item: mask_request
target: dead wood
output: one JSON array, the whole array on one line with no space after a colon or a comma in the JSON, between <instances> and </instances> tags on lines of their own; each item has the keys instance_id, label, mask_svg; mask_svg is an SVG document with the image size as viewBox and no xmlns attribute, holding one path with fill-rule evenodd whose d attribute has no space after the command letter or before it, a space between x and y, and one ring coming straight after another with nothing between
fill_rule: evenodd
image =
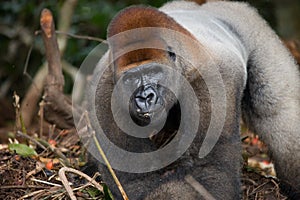
<instances>
[{"instance_id":1,"label":"dead wood","mask_svg":"<svg viewBox=\"0 0 300 200\"><path fill-rule=\"evenodd\" d=\"M70 98L66 97L63 93L64 82L64 78L62 72L61 57L57 41L54 22L52 14L49 9L44 9L41 14L40 20L40 24L42 32L42 36L45 47L46 57L48 64L48 72L44 89L44 94L43 98L45 102L44 111L45 119L51 123L56 124L60 128L69 128L74 126L74 123L72 113L72 104Z\"/></svg>"},{"instance_id":2,"label":"dead wood","mask_svg":"<svg viewBox=\"0 0 300 200\"><path fill-rule=\"evenodd\" d=\"M47 68L46 63L41 65L39 70L32 81L31 85L26 93L21 105L21 111L25 127L29 127L31 124L33 119L36 115L38 108L37 106L43 92L44 83L47 73ZM61 32L68 32L70 28L72 16L73 16L73 12L77 3L77 0L66 0L63 5L60 11L59 23L58 28ZM61 34L58 38L59 50L61 56L64 52L67 44L67 37ZM73 78L74 76L72 73L71 75ZM67 67L70 68L72 67Z\"/></svg>"}]
</instances>

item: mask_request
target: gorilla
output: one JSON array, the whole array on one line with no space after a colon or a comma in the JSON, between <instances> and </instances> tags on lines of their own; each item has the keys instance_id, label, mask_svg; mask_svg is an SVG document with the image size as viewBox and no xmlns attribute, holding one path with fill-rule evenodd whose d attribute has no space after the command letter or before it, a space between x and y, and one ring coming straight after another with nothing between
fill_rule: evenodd
<instances>
[{"instance_id":1,"label":"gorilla","mask_svg":"<svg viewBox=\"0 0 300 200\"><path fill-rule=\"evenodd\" d=\"M246 3L221 1L206 3L202 5L188 1L174 1L166 4L158 9L147 6L132 6L119 12L110 23L107 34L109 49L98 63L93 75L89 91L90 96L88 106L92 126L119 179L130 199L181 199L185 200L198 199L241 199L240 171L241 161L240 122L242 117L245 124L266 142L279 179L291 198L299 198L300 184L300 76L298 66L279 38L255 10ZM109 172L101 159L96 155L100 173L117 200L122 198Z\"/></svg>"}]
</instances>

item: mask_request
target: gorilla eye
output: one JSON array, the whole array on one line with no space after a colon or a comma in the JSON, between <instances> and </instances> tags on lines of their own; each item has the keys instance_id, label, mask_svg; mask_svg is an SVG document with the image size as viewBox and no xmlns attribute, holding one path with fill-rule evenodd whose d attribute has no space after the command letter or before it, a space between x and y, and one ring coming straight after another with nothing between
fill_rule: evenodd
<instances>
[{"instance_id":1,"label":"gorilla eye","mask_svg":"<svg viewBox=\"0 0 300 200\"><path fill-rule=\"evenodd\" d=\"M176 54L173 52L171 47L168 47L168 54L172 61L175 61L176 59Z\"/></svg>"}]
</instances>

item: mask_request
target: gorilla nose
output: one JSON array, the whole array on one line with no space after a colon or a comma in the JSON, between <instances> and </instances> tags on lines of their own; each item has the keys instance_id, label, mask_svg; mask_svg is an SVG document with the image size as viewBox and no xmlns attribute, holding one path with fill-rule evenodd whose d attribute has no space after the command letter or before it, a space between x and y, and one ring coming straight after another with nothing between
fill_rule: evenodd
<instances>
[{"instance_id":1,"label":"gorilla nose","mask_svg":"<svg viewBox=\"0 0 300 200\"><path fill-rule=\"evenodd\" d=\"M146 86L139 91L135 96L135 101L137 108L137 112L143 114L151 112L154 110L155 110L156 104L160 102L158 102L159 98L158 92L154 87L150 85L151 86Z\"/></svg>"}]
</instances>

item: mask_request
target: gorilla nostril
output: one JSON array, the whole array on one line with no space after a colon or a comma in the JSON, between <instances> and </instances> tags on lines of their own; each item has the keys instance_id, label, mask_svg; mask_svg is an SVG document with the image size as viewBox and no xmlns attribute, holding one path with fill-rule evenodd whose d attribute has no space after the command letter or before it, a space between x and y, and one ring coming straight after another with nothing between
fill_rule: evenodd
<instances>
[{"instance_id":1,"label":"gorilla nostril","mask_svg":"<svg viewBox=\"0 0 300 200\"><path fill-rule=\"evenodd\" d=\"M143 113L150 112L153 107L157 102L158 96L155 89L151 86L148 87L144 88L143 87L141 91L137 93L135 97L135 101L137 108L137 110L135 110L139 113Z\"/></svg>"},{"instance_id":2,"label":"gorilla nostril","mask_svg":"<svg viewBox=\"0 0 300 200\"><path fill-rule=\"evenodd\" d=\"M151 93L147 95L149 96L146 97L146 101L149 103L155 103L156 98L155 100L155 94Z\"/></svg>"}]
</instances>

